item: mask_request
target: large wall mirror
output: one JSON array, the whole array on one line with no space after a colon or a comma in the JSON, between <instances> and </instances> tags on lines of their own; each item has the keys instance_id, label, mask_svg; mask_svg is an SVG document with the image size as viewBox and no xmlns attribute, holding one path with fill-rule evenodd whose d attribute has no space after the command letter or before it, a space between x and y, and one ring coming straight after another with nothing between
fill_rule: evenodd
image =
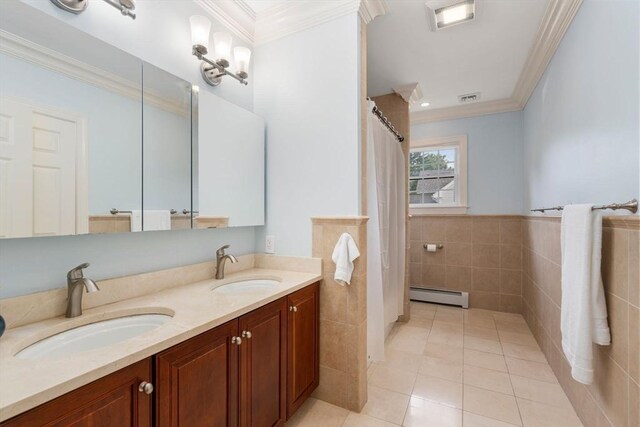
<instances>
[{"instance_id":1,"label":"large wall mirror","mask_svg":"<svg viewBox=\"0 0 640 427\"><path fill-rule=\"evenodd\" d=\"M0 238L14 238L195 228L264 225L264 124L259 117L208 92L199 94L190 83L124 52L22 2L3 0L0 4L0 172Z\"/></svg>"}]
</instances>

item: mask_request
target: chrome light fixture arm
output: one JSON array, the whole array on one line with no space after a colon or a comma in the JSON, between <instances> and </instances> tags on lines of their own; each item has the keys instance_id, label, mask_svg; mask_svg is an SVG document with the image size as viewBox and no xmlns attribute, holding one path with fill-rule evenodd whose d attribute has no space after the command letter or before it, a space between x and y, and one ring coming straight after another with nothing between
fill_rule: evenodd
<instances>
[{"instance_id":1,"label":"chrome light fixture arm","mask_svg":"<svg viewBox=\"0 0 640 427\"><path fill-rule=\"evenodd\" d=\"M205 57L207 50L203 46L193 45L192 54L202 61L200 68L203 79L211 86L216 86L220 84L223 76L229 76L235 79L240 83L244 85L248 85L248 81L245 79L249 76L245 73L241 73L235 74L230 72L226 69L227 65L213 61Z\"/></svg>"},{"instance_id":2,"label":"chrome light fixture arm","mask_svg":"<svg viewBox=\"0 0 640 427\"><path fill-rule=\"evenodd\" d=\"M63 10L70 13L77 14L84 12L88 6L89 0L50 0L54 5ZM123 16L128 16L135 20L137 15L133 11L135 8L135 0L102 0L105 2L119 10Z\"/></svg>"}]
</instances>

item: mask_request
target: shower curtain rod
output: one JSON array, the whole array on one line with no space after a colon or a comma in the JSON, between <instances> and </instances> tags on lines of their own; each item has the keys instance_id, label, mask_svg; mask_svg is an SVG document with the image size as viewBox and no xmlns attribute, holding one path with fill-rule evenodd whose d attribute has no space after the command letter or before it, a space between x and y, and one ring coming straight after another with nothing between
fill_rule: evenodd
<instances>
[{"instance_id":1,"label":"shower curtain rod","mask_svg":"<svg viewBox=\"0 0 640 427\"><path fill-rule=\"evenodd\" d=\"M402 134L398 132L388 119L387 119L377 107L378 106L374 106L372 111L387 128L396 138L399 142L403 142L404 138ZM371 100L371 98L367 96L367 100Z\"/></svg>"}]
</instances>

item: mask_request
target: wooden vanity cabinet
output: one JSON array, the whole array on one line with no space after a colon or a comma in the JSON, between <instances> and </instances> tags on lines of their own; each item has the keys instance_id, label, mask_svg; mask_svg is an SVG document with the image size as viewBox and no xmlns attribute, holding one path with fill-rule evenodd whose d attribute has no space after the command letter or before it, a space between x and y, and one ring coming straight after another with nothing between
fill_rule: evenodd
<instances>
[{"instance_id":1,"label":"wooden vanity cabinet","mask_svg":"<svg viewBox=\"0 0 640 427\"><path fill-rule=\"evenodd\" d=\"M238 347L235 343L235 339L238 335L238 320L233 320L164 351L156 355L155 363L156 381L156 427L177 427L181 426L200 427L235 427L238 423Z\"/></svg>"},{"instance_id":2,"label":"wooden vanity cabinet","mask_svg":"<svg viewBox=\"0 0 640 427\"><path fill-rule=\"evenodd\" d=\"M59 427L114 427L150 427L152 422L152 395L139 390L141 382L150 382L152 378L151 358L149 358L129 366L86 385L0 424L3 427L32 427L36 426Z\"/></svg>"},{"instance_id":3,"label":"wooden vanity cabinet","mask_svg":"<svg viewBox=\"0 0 640 427\"><path fill-rule=\"evenodd\" d=\"M319 285L316 283L287 296L288 313L287 354L288 365L287 370L287 420L301 406L319 384Z\"/></svg>"},{"instance_id":4,"label":"wooden vanity cabinet","mask_svg":"<svg viewBox=\"0 0 640 427\"><path fill-rule=\"evenodd\" d=\"M239 372L240 384L240 400L239 423L240 427L264 427L283 426L286 420L286 411L287 313L286 298L282 298L255 310L239 318L239 328L241 332L242 342L239 346L240 366Z\"/></svg>"},{"instance_id":5,"label":"wooden vanity cabinet","mask_svg":"<svg viewBox=\"0 0 640 427\"><path fill-rule=\"evenodd\" d=\"M0 427L72 426L79 427L170 427L280 427L292 415L318 385L319 357L319 289L316 283L172 347L154 356L138 362L4 422L0 423Z\"/></svg>"}]
</instances>

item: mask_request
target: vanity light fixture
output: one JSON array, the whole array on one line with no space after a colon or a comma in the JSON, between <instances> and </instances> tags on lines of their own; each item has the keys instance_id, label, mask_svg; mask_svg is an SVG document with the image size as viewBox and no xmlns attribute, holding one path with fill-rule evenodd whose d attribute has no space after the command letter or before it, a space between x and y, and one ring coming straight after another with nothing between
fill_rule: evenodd
<instances>
[{"instance_id":1,"label":"vanity light fixture","mask_svg":"<svg viewBox=\"0 0 640 427\"><path fill-rule=\"evenodd\" d=\"M466 0L462 1L452 0L430 0L425 3L429 13L429 18L432 31L436 31L454 25L473 20L476 15L475 4L475 0Z\"/></svg>"},{"instance_id":2,"label":"vanity light fixture","mask_svg":"<svg viewBox=\"0 0 640 427\"><path fill-rule=\"evenodd\" d=\"M428 102L423 102L422 104L421 102L421 107L426 107L430 106L430 103Z\"/></svg>"},{"instance_id":3,"label":"vanity light fixture","mask_svg":"<svg viewBox=\"0 0 640 427\"><path fill-rule=\"evenodd\" d=\"M222 32L215 32L212 37L213 41L213 54L214 60L209 59L204 56L208 53L209 43L209 35L211 27L211 23L209 19L203 16L195 15L190 17L192 44L192 54L202 61L200 67L202 77L209 85L214 86L219 85L225 75L232 77L242 84L247 85L248 74L251 52L249 48L238 46L233 49L233 58L235 62L236 73L230 72L227 68L230 66L232 54L232 37L228 33Z\"/></svg>"},{"instance_id":4,"label":"vanity light fixture","mask_svg":"<svg viewBox=\"0 0 640 427\"><path fill-rule=\"evenodd\" d=\"M49 0L56 6L65 11L75 14L81 14L88 6L88 0ZM102 0L119 10L123 16L128 16L135 20L137 15L133 11L135 8L135 0Z\"/></svg>"}]
</instances>

